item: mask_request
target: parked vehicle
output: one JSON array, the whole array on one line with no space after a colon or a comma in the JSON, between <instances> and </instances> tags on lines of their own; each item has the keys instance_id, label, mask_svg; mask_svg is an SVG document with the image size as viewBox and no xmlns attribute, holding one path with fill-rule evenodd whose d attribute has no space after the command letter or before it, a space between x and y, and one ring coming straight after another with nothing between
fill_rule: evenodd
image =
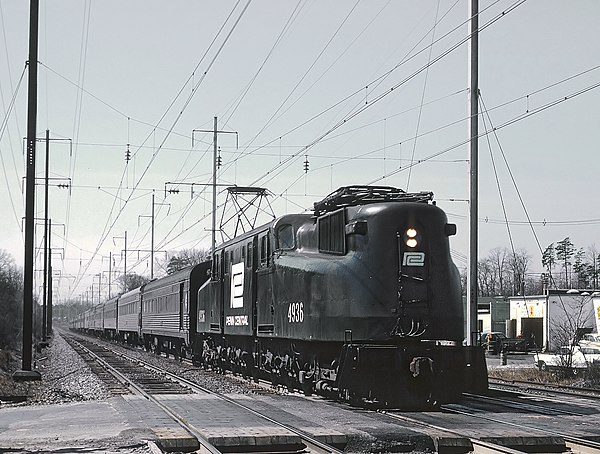
<instances>
[{"instance_id":1,"label":"parked vehicle","mask_svg":"<svg viewBox=\"0 0 600 454\"><path fill-rule=\"evenodd\" d=\"M577 344L582 347L586 347L600 349L600 334L596 333L590 333L588 334L584 334Z\"/></svg>"},{"instance_id":2,"label":"parked vehicle","mask_svg":"<svg viewBox=\"0 0 600 454\"><path fill-rule=\"evenodd\" d=\"M501 352L511 352L516 351L523 352L527 352L529 343L528 339L522 338L509 338L504 333L498 332L483 332L480 337L480 341L485 350L493 354L497 354Z\"/></svg>"},{"instance_id":3,"label":"parked vehicle","mask_svg":"<svg viewBox=\"0 0 600 454\"><path fill-rule=\"evenodd\" d=\"M600 365L600 349L575 345L560 347L556 353L535 353L534 360L537 366L541 371L556 370L563 370L572 372L575 375L593 365Z\"/></svg>"}]
</instances>

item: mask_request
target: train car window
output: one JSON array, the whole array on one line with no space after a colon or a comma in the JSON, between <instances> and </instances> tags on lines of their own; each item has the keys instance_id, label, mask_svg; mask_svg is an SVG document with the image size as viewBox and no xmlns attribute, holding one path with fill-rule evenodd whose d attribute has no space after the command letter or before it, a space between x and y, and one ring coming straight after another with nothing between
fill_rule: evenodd
<instances>
[{"instance_id":1,"label":"train car window","mask_svg":"<svg viewBox=\"0 0 600 454\"><path fill-rule=\"evenodd\" d=\"M253 266L253 262L252 257L253 259L253 247L252 242L248 242L247 244L247 248L246 265L249 268Z\"/></svg>"},{"instance_id":2,"label":"train car window","mask_svg":"<svg viewBox=\"0 0 600 454\"><path fill-rule=\"evenodd\" d=\"M260 265L263 266L268 266L270 261L269 259L270 253L270 243L268 235L266 235L260 238Z\"/></svg>"},{"instance_id":3,"label":"train car window","mask_svg":"<svg viewBox=\"0 0 600 454\"><path fill-rule=\"evenodd\" d=\"M229 252L225 252L224 257L224 272L223 270L224 275L228 274L229 272L230 257L230 253Z\"/></svg>"},{"instance_id":4,"label":"train car window","mask_svg":"<svg viewBox=\"0 0 600 454\"><path fill-rule=\"evenodd\" d=\"M319 251L321 252L335 254L345 254L345 211L342 209L326 215L322 216L318 219L318 225Z\"/></svg>"},{"instance_id":5,"label":"train car window","mask_svg":"<svg viewBox=\"0 0 600 454\"><path fill-rule=\"evenodd\" d=\"M293 249L295 245L294 238L294 233L293 228L291 224L285 224L278 227L276 234L276 243L278 249Z\"/></svg>"},{"instance_id":6,"label":"train car window","mask_svg":"<svg viewBox=\"0 0 600 454\"><path fill-rule=\"evenodd\" d=\"M239 261L244 262L245 262L245 247L243 244L241 247L241 260Z\"/></svg>"},{"instance_id":7,"label":"train car window","mask_svg":"<svg viewBox=\"0 0 600 454\"><path fill-rule=\"evenodd\" d=\"M214 280L218 280L219 278L219 263L220 265L219 255L215 254L213 256L213 262L212 279Z\"/></svg>"}]
</instances>

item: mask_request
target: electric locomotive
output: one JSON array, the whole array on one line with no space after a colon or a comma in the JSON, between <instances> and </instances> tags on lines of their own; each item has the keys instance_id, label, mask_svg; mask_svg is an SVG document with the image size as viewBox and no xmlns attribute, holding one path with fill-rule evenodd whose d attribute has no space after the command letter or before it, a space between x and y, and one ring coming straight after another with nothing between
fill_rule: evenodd
<instances>
[{"instance_id":1,"label":"electric locomotive","mask_svg":"<svg viewBox=\"0 0 600 454\"><path fill-rule=\"evenodd\" d=\"M229 369L250 377L266 376L274 383L335 395L356 403L370 402L391 407L416 408L459 400L463 392L481 392L487 390L487 371L482 348L462 346L464 321L459 274L451 259L448 237L456 233L456 226L448 222L445 213L434 204L432 192L408 193L396 188L381 186L353 186L341 188L314 205L314 213L285 215L216 247L211 266L210 278L198 289L194 350L194 361L217 370Z\"/></svg>"}]
</instances>

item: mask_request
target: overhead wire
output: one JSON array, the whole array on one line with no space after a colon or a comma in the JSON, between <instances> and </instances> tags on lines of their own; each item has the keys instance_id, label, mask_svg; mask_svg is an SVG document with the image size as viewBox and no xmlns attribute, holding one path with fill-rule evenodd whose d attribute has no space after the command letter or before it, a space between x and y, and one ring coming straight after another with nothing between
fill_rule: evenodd
<instances>
[{"instance_id":1,"label":"overhead wire","mask_svg":"<svg viewBox=\"0 0 600 454\"><path fill-rule=\"evenodd\" d=\"M572 93L549 102L537 108L518 115L493 128L491 132L495 134L495 132L530 117L538 114L546 110L569 100L573 99L599 87L600 87L600 82L598 82ZM418 165L428 161L434 158L442 155L469 143L470 139L466 139L428 156L413 164L414 165ZM392 171L381 177L372 180L369 184L372 184L396 174L402 171L406 171L409 166L405 167L407 168L397 169ZM479 133L478 138L482 137L485 133Z\"/></svg>"},{"instance_id":2,"label":"overhead wire","mask_svg":"<svg viewBox=\"0 0 600 454\"><path fill-rule=\"evenodd\" d=\"M485 135L488 146L498 192L504 217L506 227L513 257L516 262L516 254L513 240L505 205L495 161L487 126L486 115L489 119L489 114L485 110L485 106L481 97L481 93L479 93L478 99L482 113L482 120L484 127ZM493 126L490 119L490 125Z\"/></svg>"},{"instance_id":3,"label":"overhead wire","mask_svg":"<svg viewBox=\"0 0 600 454\"><path fill-rule=\"evenodd\" d=\"M184 103L183 107L169 129L171 132L176 125L191 101L197 89L202 82L233 33L250 4L252 0L247 0L246 4L243 8L212 59L200 80L196 83L192 92ZM118 211L113 221L110 222L114 209L114 202L110 212L103 232L96 248L96 254L104 242L113 226L115 225L128 202ZM135 189L141 182L160 151L161 147L165 142L169 135L168 131L166 136L159 147L153 154L149 162L135 184L133 189ZM241 0L238 1L223 24L207 50L196 67L195 72L202 62L212 46L225 27ZM179 93L158 122L160 124L183 91L183 86ZM89 268L91 261L85 266L85 271ZM122 175L120 186L124 180ZM148 141L149 135L144 142ZM188 81L194 76L192 74ZM77 284L82 280L79 278ZM133 155L137 154L137 150Z\"/></svg>"},{"instance_id":4,"label":"overhead wire","mask_svg":"<svg viewBox=\"0 0 600 454\"><path fill-rule=\"evenodd\" d=\"M87 53L89 34L91 19L91 3L86 0L84 3L84 9L82 18L83 24L82 24L77 87L84 87L87 59ZM76 91L75 113L73 121L73 140L78 143L83 107L83 94L80 89ZM78 149L75 147L69 157L69 176L71 183L76 181L75 174L77 163ZM65 238L69 237L72 198L68 197L65 216ZM65 249L67 243L63 242Z\"/></svg>"},{"instance_id":5,"label":"overhead wire","mask_svg":"<svg viewBox=\"0 0 600 454\"><path fill-rule=\"evenodd\" d=\"M300 78L281 104L271 116L267 122L258 133L256 133L254 137L250 142L251 143L267 128L270 123L287 102L312 70L339 33L350 17L358 5L361 0L356 0L356 1L329 39Z\"/></svg>"},{"instance_id":6,"label":"overhead wire","mask_svg":"<svg viewBox=\"0 0 600 454\"><path fill-rule=\"evenodd\" d=\"M230 120L246 96L261 72L280 43L285 35L290 29L292 24L298 16L302 8L300 8L303 0L299 0L270 49L257 70L254 75L243 90L241 95L237 99L230 112L226 111L225 114L227 118L224 122L224 126L227 126Z\"/></svg>"},{"instance_id":7,"label":"overhead wire","mask_svg":"<svg viewBox=\"0 0 600 454\"><path fill-rule=\"evenodd\" d=\"M423 86L420 105L417 118L416 128L415 135L418 135L419 130L421 121L428 78L432 52L433 50L433 44L435 41L435 34L436 28L438 21L438 17L440 4L439 0L438 1L434 23L432 31L432 42L429 48L427 69L425 70ZM417 138L413 142L411 159L411 163L414 162L417 144ZM408 175L406 187L407 193L409 190L412 173L412 167L411 165Z\"/></svg>"},{"instance_id":8,"label":"overhead wire","mask_svg":"<svg viewBox=\"0 0 600 454\"><path fill-rule=\"evenodd\" d=\"M27 63L24 67L10 102L9 106L2 123L0 126L0 140L1 140L7 128L10 115L14 108L16 99L27 68ZM23 226L21 225L21 221L16 209L13 195L11 189L12 186L9 180L8 174L7 172L3 154L0 151L0 159L11 205L16 222L20 232L23 233Z\"/></svg>"},{"instance_id":9,"label":"overhead wire","mask_svg":"<svg viewBox=\"0 0 600 454\"><path fill-rule=\"evenodd\" d=\"M458 148L468 143L468 139L464 141L454 145L423 159L411 165L418 165L422 163L430 161L434 158L450 151ZM561 97L560 100L566 100L583 93L596 86L594 85L585 89L580 90L573 94ZM531 115L533 115L542 111L547 107L543 106L533 111L530 111L528 116L523 118L520 114L517 118L522 119L526 118ZM504 124L493 129L496 130L511 124L515 122L513 120L509 120ZM397 170L387 174L383 178L388 177L398 172L406 170L406 168L402 169L397 169ZM557 82L552 84L537 91L538 92L545 89L555 86L561 82ZM292 184L288 186L288 190L294 184L301 179L303 175L300 175ZM283 198L286 191L287 190L283 190L276 198ZM485 133L480 134L480 138L481 137L490 133L490 130ZM380 180L378 179L368 183L369 184L375 183ZM600 220L592 220L591 223L600 222ZM485 111L488 112L492 111L494 109L487 109L486 107ZM566 81L572 79L572 76L563 80ZM304 209L304 207L298 204L296 204L299 208ZM581 221L574 221L574 223L578 223ZM178 237L179 236L184 233L182 232ZM586 72L580 73L582 74Z\"/></svg>"},{"instance_id":10,"label":"overhead wire","mask_svg":"<svg viewBox=\"0 0 600 454\"><path fill-rule=\"evenodd\" d=\"M311 148L333 132L346 124L351 120L380 101L403 85L417 76L456 50L470 39L470 35L452 45L427 64L418 68L399 82L377 96L372 100L365 104L361 102L331 127L311 141L301 149L291 158L275 165L260 177L254 180L251 184L255 184L268 177L270 181L281 173L281 167L286 166L296 161L297 157L305 154ZM489 20L479 28L479 32L483 31L503 17L523 4L527 0L518 0L508 8L495 16ZM362 91L362 89L356 91L351 95L344 99L348 99Z\"/></svg>"},{"instance_id":11,"label":"overhead wire","mask_svg":"<svg viewBox=\"0 0 600 454\"><path fill-rule=\"evenodd\" d=\"M306 90L298 96L296 100L289 105L285 110L281 111L282 108L293 93L293 91L280 106L263 127L253 138L249 143L244 145L244 150L247 150L254 141L267 127L280 118L286 113L310 91L330 70L339 60L344 55L345 55L354 44L366 31L389 5L392 0L389 0L375 15L337 57L313 82ZM295 91L296 87L292 90Z\"/></svg>"}]
</instances>

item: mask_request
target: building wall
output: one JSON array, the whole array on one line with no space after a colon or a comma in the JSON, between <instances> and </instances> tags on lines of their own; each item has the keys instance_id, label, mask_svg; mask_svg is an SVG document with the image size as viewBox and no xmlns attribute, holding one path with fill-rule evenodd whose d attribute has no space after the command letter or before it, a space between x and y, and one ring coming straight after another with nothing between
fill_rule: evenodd
<instances>
[{"instance_id":1,"label":"building wall","mask_svg":"<svg viewBox=\"0 0 600 454\"><path fill-rule=\"evenodd\" d=\"M502 297L497 298L491 297L480 297L478 300L478 332L499 332L506 333L506 322L510 317L510 304L508 300ZM464 312L465 318L465 338L466 336L466 298L463 297Z\"/></svg>"},{"instance_id":2,"label":"building wall","mask_svg":"<svg viewBox=\"0 0 600 454\"><path fill-rule=\"evenodd\" d=\"M594 315L594 305L592 301L592 297L583 292L579 293L563 290L550 290L547 295L542 295L510 298L510 318L515 323L517 336L529 337L533 335L538 346L544 349L552 351L573 340L579 329L597 329L596 319ZM543 338L541 343L539 337Z\"/></svg>"}]
</instances>

